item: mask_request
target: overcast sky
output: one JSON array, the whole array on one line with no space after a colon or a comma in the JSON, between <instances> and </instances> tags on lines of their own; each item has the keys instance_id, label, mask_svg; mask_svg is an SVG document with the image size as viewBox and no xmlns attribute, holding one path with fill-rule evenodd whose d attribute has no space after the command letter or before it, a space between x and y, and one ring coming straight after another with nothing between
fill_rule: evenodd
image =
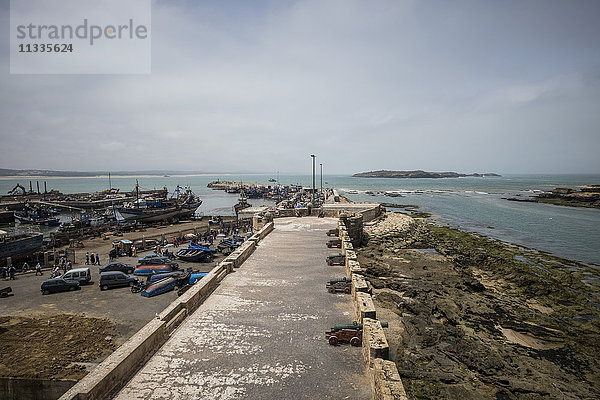
<instances>
[{"instance_id":1,"label":"overcast sky","mask_svg":"<svg viewBox=\"0 0 600 400\"><path fill-rule=\"evenodd\" d=\"M600 1L559 0L523 1L353 1L349 0L283 1L155 1L152 7L152 74L144 75L9 75L9 2L2 0L0 22L6 35L0 44L2 67L0 75L0 168L35 168L69 170L171 170L311 173L311 154L316 154L326 173L350 173L379 169L515 173L600 173Z\"/></svg>"}]
</instances>

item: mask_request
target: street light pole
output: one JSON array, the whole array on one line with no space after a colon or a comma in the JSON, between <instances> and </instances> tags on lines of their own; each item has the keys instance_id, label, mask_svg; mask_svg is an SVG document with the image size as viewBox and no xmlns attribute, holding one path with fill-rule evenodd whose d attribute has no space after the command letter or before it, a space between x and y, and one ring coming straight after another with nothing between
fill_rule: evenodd
<instances>
[{"instance_id":1,"label":"street light pole","mask_svg":"<svg viewBox=\"0 0 600 400\"><path fill-rule=\"evenodd\" d=\"M313 174L312 179L312 204L314 208L315 202L315 160L316 156L313 154L311 155L312 159L312 170Z\"/></svg>"},{"instance_id":2,"label":"street light pole","mask_svg":"<svg viewBox=\"0 0 600 400\"><path fill-rule=\"evenodd\" d=\"M323 193L323 165L324 164L320 163L320 195L324 194Z\"/></svg>"}]
</instances>

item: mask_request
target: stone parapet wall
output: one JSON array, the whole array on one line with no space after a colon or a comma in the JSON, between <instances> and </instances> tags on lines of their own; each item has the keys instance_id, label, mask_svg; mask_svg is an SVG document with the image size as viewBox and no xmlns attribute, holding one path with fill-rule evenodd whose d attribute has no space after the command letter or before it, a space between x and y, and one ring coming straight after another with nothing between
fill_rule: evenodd
<instances>
[{"instance_id":1,"label":"stone parapet wall","mask_svg":"<svg viewBox=\"0 0 600 400\"><path fill-rule=\"evenodd\" d=\"M373 391L373 400L408 400L406 393L396 366L394 362L378 358L373 360L373 366L371 370L371 380Z\"/></svg>"},{"instance_id":2,"label":"stone parapet wall","mask_svg":"<svg viewBox=\"0 0 600 400\"><path fill-rule=\"evenodd\" d=\"M361 292L357 292L355 298L355 310L356 318L359 323L363 323L363 319L368 318L372 319L376 319L376 312L374 304L371 295L367 293Z\"/></svg>"},{"instance_id":3,"label":"stone parapet wall","mask_svg":"<svg viewBox=\"0 0 600 400\"><path fill-rule=\"evenodd\" d=\"M364 318L362 322L363 324L363 355L369 367L372 368L375 359L389 360L389 346L382 326L380 322L374 319L368 318Z\"/></svg>"},{"instance_id":4,"label":"stone parapet wall","mask_svg":"<svg viewBox=\"0 0 600 400\"><path fill-rule=\"evenodd\" d=\"M352 296L355 308L357 321L363 324L363 332L362 349L371 382L373 400L408 400L395 362L389 361L389 345L386 338L384 329L381 324L376 318L376 312L368 283L364 277L354 249L357 245L354 239L351 244L346 239L354 234L353 239L361 238L358 244L362 243L362 215L354 215L350 218L346 216L340 216L339 225L339 236L342 241L342 251L346 258L345 266L347 277L352 278ZM378 206L376 210L370 210L369 220L376 218L381 214L383 208ZM356 232L360 228L360 233Z\"/></svg>"}]
</instances>

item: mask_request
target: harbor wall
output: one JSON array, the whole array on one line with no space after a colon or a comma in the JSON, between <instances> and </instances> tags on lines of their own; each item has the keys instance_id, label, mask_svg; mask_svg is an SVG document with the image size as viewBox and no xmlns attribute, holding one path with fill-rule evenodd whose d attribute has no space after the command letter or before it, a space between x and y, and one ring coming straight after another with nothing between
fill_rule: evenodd
<instances>
[{"instance_id":1,"label":"harbor wall","mask_svg":"<svg viewBox=\"0 0 600 400\"><path fill-rule=\"evenodd\" d=\"M7 400L19 400L23 399L40 400L56 400L65 392L78 382L71 380L47 380L16 378L10 378L4 377L0 379L0 399Z\"/></svg>"},{"instance_id":2,"label":"harbor wall","mask_svg":"<svg viewBox=\"0 0 600 400\"><path fill-rule=\"evenodd\" d=\"M134 374L148 358L152 356L167 339L172 331L209 296L223 278L233 270L233 266L239 267L255 249L257 240L248 240L241 246L241 250L232 254L216 266L204 277L174 301L153 320L148 323L109 356L93 370L61 396L59 400L94 400L107 398L120 389ZM273 230L273 222L269 222L255 234L255 239L262 239Z\"/></svg>"},{"instance_id":3,"label":"harbor wall","mask_svg":"<svg viewBox=\"0 0 600 400\"><path fill-rule=\"evenodd\" d=\"M345 262L346 274L352 281L352 297L357 322L363 324L362 352L367 368L371 385L373 400L408 400L396 364L389 360L389 347L383 327L377 319L377 314L371 294L371 290L358 261L351 236L348 228L356 231L359 225L362 231L362 219L356 214L350 218L346 215L341 215L338 224L338 231L339 237L342 241L342 253L346 258ZM370 218L376 218L379 211L370 210ZM355 232L358 237L362 237L362 233Z\"/></svg>"}]
</instances>

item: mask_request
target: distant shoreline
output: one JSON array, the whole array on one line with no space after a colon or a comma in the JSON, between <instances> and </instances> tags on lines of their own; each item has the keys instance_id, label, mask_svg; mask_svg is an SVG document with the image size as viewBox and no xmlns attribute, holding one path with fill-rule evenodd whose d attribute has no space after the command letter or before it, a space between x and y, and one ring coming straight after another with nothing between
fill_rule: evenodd
<instances>
[{"instance_id":1,"label":"distant shoreline","mask_svg":"<svg viewBox=\"0 0 600 400\"><path fill-rule=\"evenodd\" d=\"M0 176L0 180L16 180L20 179L27 180L40 180L63 179L108 179L108 175L100 175L78 176L50 176L36 175L38 176L30 175L12 175L8 176ZM223 173L221 174L166 174L160 175L156 174L134 175L111 175L111 178L149 178L172 177L180 177L203 176L230 176L230 173Z\"/></svg>"}]
</instances>

